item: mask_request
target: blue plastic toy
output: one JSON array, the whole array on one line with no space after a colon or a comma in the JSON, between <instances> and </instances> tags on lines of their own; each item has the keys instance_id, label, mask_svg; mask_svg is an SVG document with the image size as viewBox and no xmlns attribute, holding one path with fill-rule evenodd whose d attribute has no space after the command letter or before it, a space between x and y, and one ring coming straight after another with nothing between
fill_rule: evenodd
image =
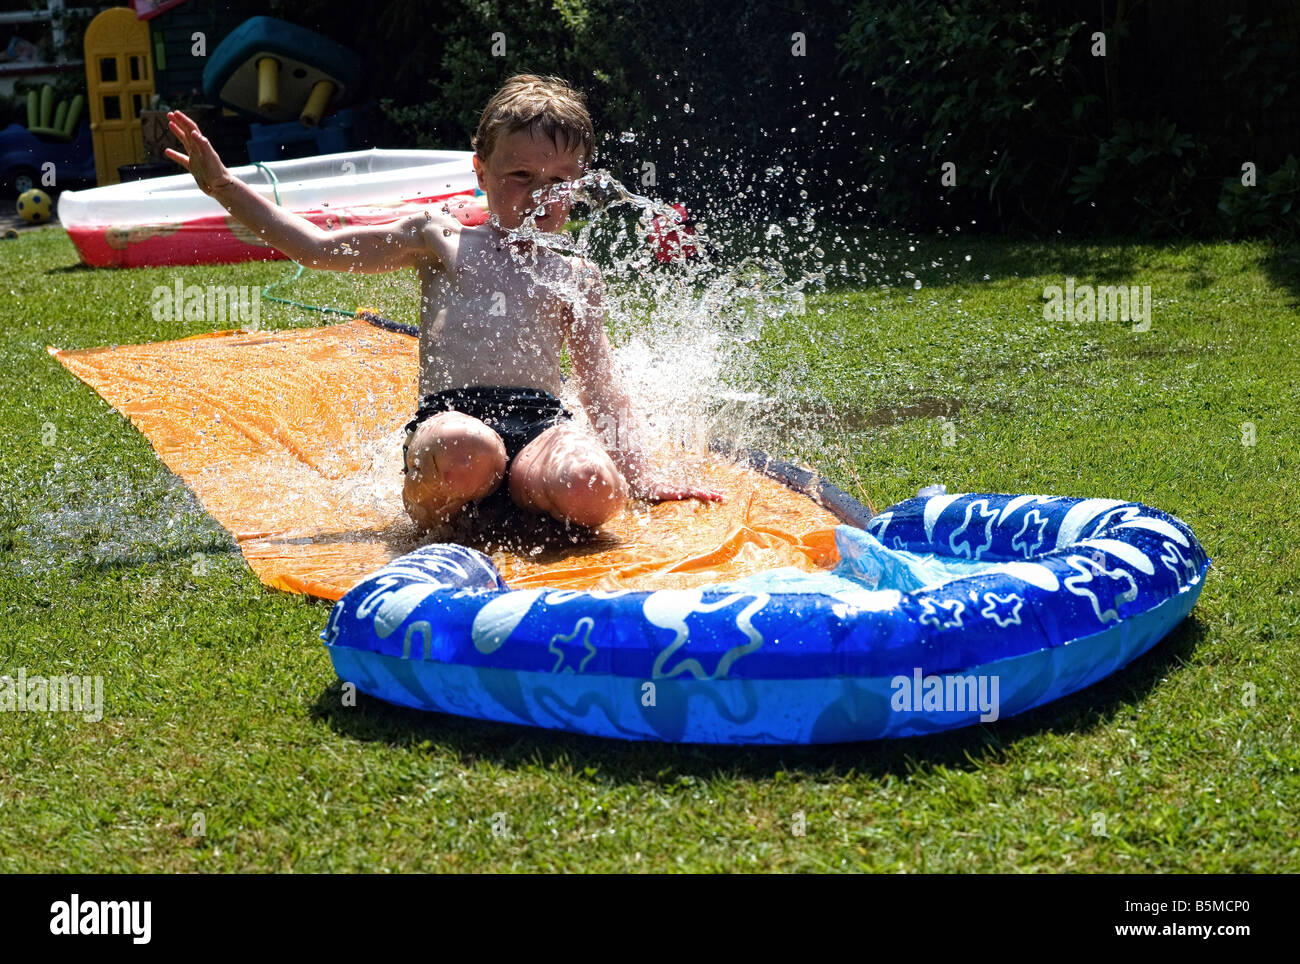
<instances>
[{"instance_id":1,"label":"blue plastic toy","mask_svg":"<svg viewBox=\"0 0 1300 964\"><path fill-rule=\"evenodd\" d=\"M250 163L265 162L326 154L344 153L357 149L356 118L353 108L345 108L333 116L325 118L318 126L308 127L297 121L274 124L251 123L247 149Z\"/></svg>"},{"instance_id":2,"label":"blue plastic toy","mask_svg":"<svg viewBox=\"0 0 1300 964\"><path fill-rule=\"evenodd\" d=\"M297 118L304 126L315 127L326 113L356 101L364 78L362 61L356 53L313 31L275 18L260 16L245 21L224 39L212 54L203 72L203 90L209 98L263 123L278 123Z\"/></svg>"},{"instance_id":3,"label":"blue plastic toy","mask_svg":"<svg viewBox=\"0 0 1300 964\"><path fill-rule=\"evenodd\" d=\"M371 696L420 709L611 737L681 742L752 744L840 742L924 734L1012 716L1079 690L1120 669L1153 646L1189 613L1201 590L1210 561L1189 527L1173 516L1131 501L985 493L918 497L891 507L860 528L844 525L835 530L841 563L827 574L781 569L724 585L691 590L588 592L536 589L510 591L486 555L458 545L427 545L377 570L336 602L323 635L338 676Z\"/></svg>"},{"instance_id":4,"label":"blue plastic toy","mask_svg":"<svg viewBox=\"0 0 1300 964\"><path fill-rule=\"evenodd\" d=\"M79 122L84 98L80 95L54 106L52 86L46 84L39 93L31 91L28 96L28 126L12 124L0 131L0 189L12 196L17 196L35 188L49 187L55 190L95 182L96 176L93 141L88 124ZM53 184L44 175L52 170ZM52 169L45 168L47 164L54 164Z\"/></svg>"}]
</instances>

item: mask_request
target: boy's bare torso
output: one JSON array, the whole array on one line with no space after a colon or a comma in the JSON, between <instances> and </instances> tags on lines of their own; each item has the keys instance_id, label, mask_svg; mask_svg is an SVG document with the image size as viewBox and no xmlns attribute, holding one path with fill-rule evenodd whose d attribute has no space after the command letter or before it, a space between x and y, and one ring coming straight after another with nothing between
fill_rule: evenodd
<instances>
[{"instance_id":1,"label":"boy's bare torso","mask_svg":"<svg viewBox=\"0 0 1300 964\"><path fill-rule=\"evenodd\" d=\"M425 229L427 244L437 256L420 265L421 296L419 396L472 385L536 387L558 396L562 388L560 358L571 309L552 286L563 285L571 289L575 265L572 259L532 243L507 242L505 232L491 224L469 227L450 217L431 215ZM538 283L529 273L548 283Z\"/></svg>"}]
</instances>

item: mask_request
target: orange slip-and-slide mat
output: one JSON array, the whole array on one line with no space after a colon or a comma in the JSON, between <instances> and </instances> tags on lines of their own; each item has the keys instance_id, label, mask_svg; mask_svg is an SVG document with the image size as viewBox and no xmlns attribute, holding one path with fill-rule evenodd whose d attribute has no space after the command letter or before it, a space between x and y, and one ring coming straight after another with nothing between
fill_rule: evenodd
<instances>
[{"instance_id":1,"label":"orange slip-and-slide mat","mask_svg":"<svg viewBox=\"0 0 1300 964\"><path fill-rule=\"evenodd\" d=\"M401 502L403 428L416 410L418 339L356 320L326 327L265 332L222 331L159 343L49 352L134 424L219 523L230 531L259 580L274 588L336 600L377 567L430 541L454 541L487 551L511 587L683 589L780 567L826 568L838 561L832 534L838 519L810 499L752 470L711 456L680 456L674 468L727 493L725 503L671 502L652 505L635 502L595 533L579 535L550 520L525 517L479 518L473 510L444 532L420 532L406 514Z\"/></svg>"}]
</instances>

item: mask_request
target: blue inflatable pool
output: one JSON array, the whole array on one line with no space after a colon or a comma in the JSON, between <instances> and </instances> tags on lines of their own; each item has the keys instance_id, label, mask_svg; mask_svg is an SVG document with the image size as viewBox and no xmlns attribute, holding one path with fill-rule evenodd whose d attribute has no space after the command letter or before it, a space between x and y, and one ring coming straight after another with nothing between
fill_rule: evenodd
<instances>
[{"instance_id":1,"label":"blue inflatable pool","mask_svg":"<svg viewBox=\"0 0 1300 964\"><path fill-rule=\"evenodd\" d=\"M426 545L378 570L337 601L322 635L340 678L379 699L427 710L626 739L735 744L823 743L919 735L1012 716L1077 691L1117 671L1155 644L1190 613L1210 562L1188 525L1138 502L985 493L918 497L888 508L861 528L843 524L835 530L841 561L831 573L778 570L726 584L690 590L595 592L508 589L486 555L455 545Z\"/></svg>"}]
</instances>

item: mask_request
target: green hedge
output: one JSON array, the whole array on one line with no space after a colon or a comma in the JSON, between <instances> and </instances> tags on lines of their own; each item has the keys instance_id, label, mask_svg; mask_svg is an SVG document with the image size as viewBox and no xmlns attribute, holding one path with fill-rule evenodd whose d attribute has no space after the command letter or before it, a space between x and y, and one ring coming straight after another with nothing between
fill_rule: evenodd
<instances>
[{"instance_id":1,"label":"green hedge","mask_svg":"<svg viewBox=\"0 0 1300 964\"><path fill-rule=\"evenodd\" d=\"M653 162L659 195L710 215L752 218L756 197L769 219L795 216L810 200L825 221L876 221L905 228L1055 234L1294 234L1295 155L1300 144L1300 4L1285 0L823 0L800 4L777 0L394 0L368 7L341 0L269 0L259 11L318 30L358 51L371 67L366 95L378 108L370 139L379 147L467 147L484 102L509 74L524 72L561 74L588 94L601 164L631 183ZM184 9L195 15L228 0L192 0ZM493 56L493 34L505 35L505 56ZM1093 56L1096 32L1105 33L1105 57ZM1243 164L1254 165L1255 184L1242 184ZM943 184L944 164L954 165L956 185Z\"/></svg>"},{"instance_id":2,"label":"green hedge","mask_svg":"<svg viewBox=\"0 0 1300 964\"><path fill-rule=\"evenodd\" d=\"M870 0L858 4L839 46L843 76L870 89L866 110L874 137L861 153L873 209L883 220L911 226L1051 232L1163 235L1294 231L1286 225L1292 182L1285 150L1300 141L1300 69L1297 65L1299 11L1287 2L1125 4L1116 0L992 1L968 0L926 5ZM1253 162L1259 173L1255 188L1239 183L1243 162ZM956 184L943 182L944 164L955 165Z\"/></svg>"}]
</instances>

